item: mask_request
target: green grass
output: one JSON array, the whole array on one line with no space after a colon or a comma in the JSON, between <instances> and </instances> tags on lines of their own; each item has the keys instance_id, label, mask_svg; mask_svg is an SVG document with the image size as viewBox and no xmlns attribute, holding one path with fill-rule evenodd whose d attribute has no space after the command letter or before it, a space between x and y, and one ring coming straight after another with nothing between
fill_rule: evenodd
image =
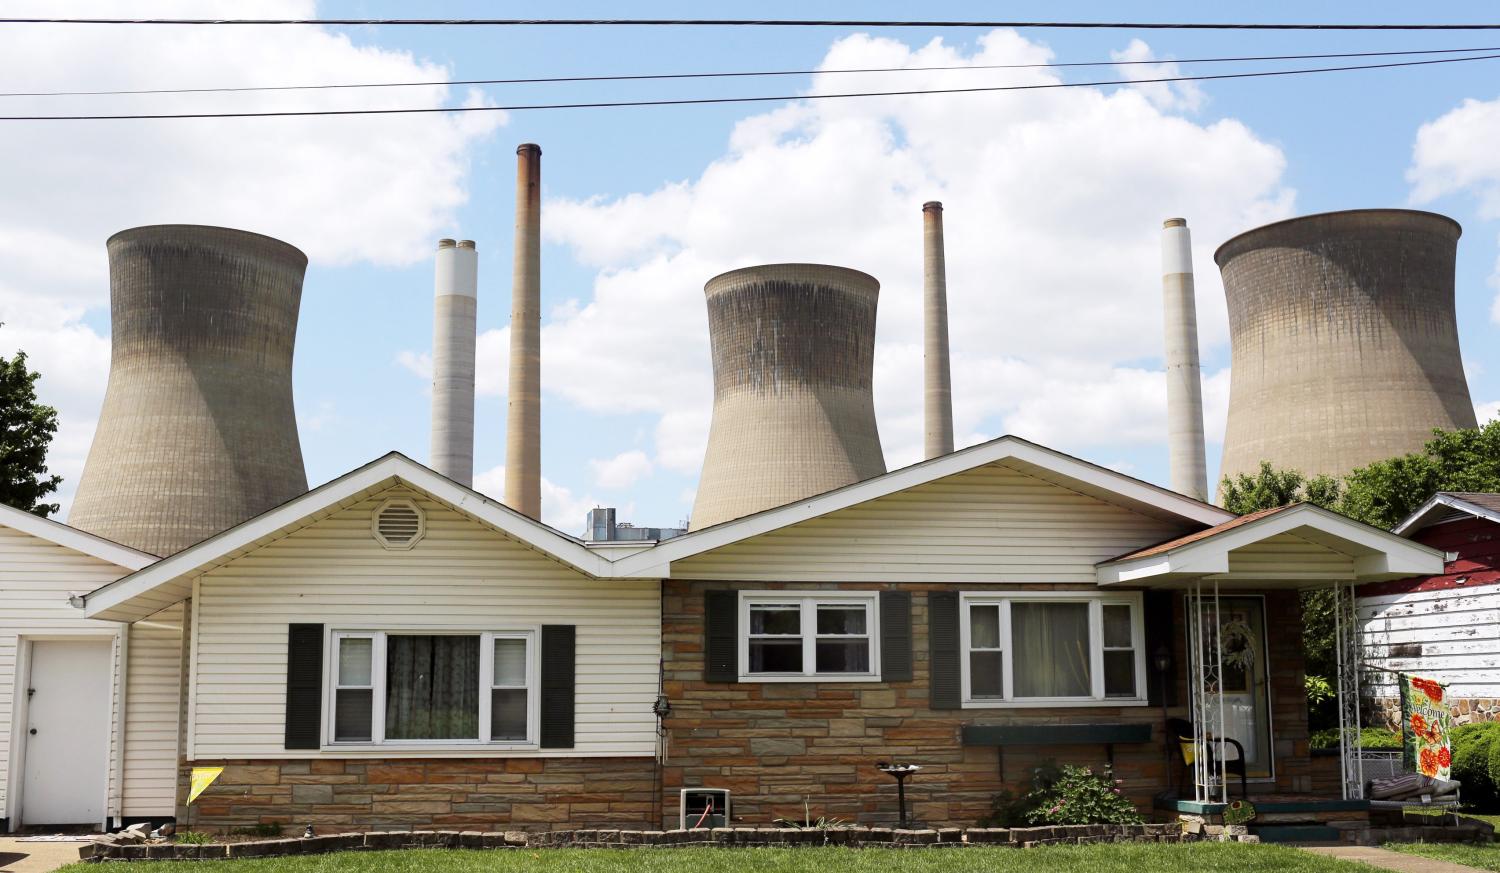
<instances>
[{"instance_id":1,"label":"green grass","mask_svg":"<svg viewBox=\"0 0 1500 873\"><path fill-rule=\"evenodd\" d=\"M1025 850L1007 848L895 849L802 848L579 850L415 850L335 853L326 855L210 862L131 862L128 873L182 873L187 866L195 873L218 868L243 873L507 873L725 873L795 873L829 871L840 873L1035 873L1040 870L1084 870L1093 873L1203 873L1370 873L1364 865L1322 857L1280 845L1204 844L1177 845L1112 844L1085 846L1059 846ZM70 873L86 873L83 865L62 868Z\"/></svg>"},{"instance_id":2,"label":"green grass","mask_svg":"<svg viewBox=\"0 0 1500 873\"><path fill-rule=\"evenodd\" d=\"M1387 844L1385 848L1404 853L1442 861L1446 861L1485 870L1500 872L1500 844L1477 845L1472 844L1420 843L1407 843L1403 844Z\"/></svg>"}]
</instances>

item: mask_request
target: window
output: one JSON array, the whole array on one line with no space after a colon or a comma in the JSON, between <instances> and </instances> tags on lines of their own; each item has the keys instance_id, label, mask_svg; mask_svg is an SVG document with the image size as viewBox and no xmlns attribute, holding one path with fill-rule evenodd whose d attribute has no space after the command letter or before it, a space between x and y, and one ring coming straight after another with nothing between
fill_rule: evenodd
<instances>
[{"instance_id":1,"label":"window","mask_svg":"<svg viewBox=\"0 0 1500 873\"><path fill-rule=\"evenodd\" d=\"M966 705L1104 702L1141 703L1144 671L1140 597L1132 594L1097 596L1045 592L1024 594L975 594L962 596L961 643L963 647L963 691Z\"/></svg>"},{"instance_id":2,"label":"window","mask_svg":"<svg viewBox=\"0 0 1500 873\"><path fill-rule=\"evenodd\" d=\"M330 741L337 744L489 744L528 745L535 742L535 662L532 632L439 633L371 632L334 632L331 664Z\"/></svg>"},{"instance_id":3,"label":"window","mask_svg":"<svg viewBox=\"0 0 1500 873\"><path fill-rule=\"evenodd\" d=\"M766 681L793 681L814 678L869 680L878 678L876 640L876 593L819 592L814 594L791 592L743 592L740 601L741 650L742 678Z\"/></svg>"}]
</instances>

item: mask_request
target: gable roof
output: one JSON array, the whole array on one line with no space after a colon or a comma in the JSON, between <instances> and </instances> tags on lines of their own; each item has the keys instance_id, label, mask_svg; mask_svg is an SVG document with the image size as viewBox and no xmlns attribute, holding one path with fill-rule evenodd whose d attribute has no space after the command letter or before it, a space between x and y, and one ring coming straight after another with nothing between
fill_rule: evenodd
<instances>
[{"instance_id":1,"label":"gable roof","mask_svg":"<svg viewBox=\"0 0 1500 873\"><path fill-rule=\"evenodd\" d=\"M187 596L194 577L396 484L406 484L452 506L458 511L586 575L598 578L610 576L608 560L585 547L582 542L517 512L484 495L443 476L400 453L392 452L260 515L86 595L85 614L91 618L133 622Z\"/></svg>"},{"instance_id":2,"label":"gable roof","mask_svg":"<svg viewBox=\"0 0 1500 873\"><path fill-rule=\"evenodd\" d=\"M1403 536L1411 535L1424 528L1449 520L1455 515L1465 515L1494 522L1500 523L1500 494L1488 492L1438 492L1410 515L1395 526L1393 533Z\"/></svg>"},{"instance_id":3,"label":"gable roof","mask_svg":"<svg viewBox=\"0 0 1500 873\"><path fill-rule=\"evenodd\" d=\"M1281 507L1276 507L1249 513L1224 523L1152 546L1122 555L1107 562L1125 561L1167 553L1187 545L1281 512L1303 504L1299 503Z\"/></svg>"},{"instance_id":4,"label":"gable roof","mask_svg":"<svg viewBox=\"0 0 1500 873\"><path fill-rule=\"evenodd\" d=\"M158 557L51 519L44 518L8 505L0 505L0 524L29 535L129 570L137 570L158 561Z\"/></svg>"},{"instance_id":5,"label":"gable roof","mask_svg":"<svg viewBox=\"0 0 1500 873\"><path fill-rule=\"evenodd\" d=\"M623 577L668 577L673 562L846 508L1002 460L1037 478L1153 517L1213 526L1236 518L1232 512L1014 436L1007 435L847 486L667 540L654 547L614 561L614 574Z\"/></svg>"}]
</instances>

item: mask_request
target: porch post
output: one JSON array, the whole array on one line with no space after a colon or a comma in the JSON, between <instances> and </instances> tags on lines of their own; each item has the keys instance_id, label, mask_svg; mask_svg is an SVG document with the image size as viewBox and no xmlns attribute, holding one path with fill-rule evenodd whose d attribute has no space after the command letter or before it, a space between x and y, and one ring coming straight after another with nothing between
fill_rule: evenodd
<instances>
[{"instance_id":1,"label":"porch post","mask_svg":"<svg viewBox=\"0 0 1500 873\"><path fill-rule=\"evenodd\" d=\"M1194 579L1190 601L1191 605L1189 650L1191 666L1195 799L1200 802L1227 802L1227 764L1225 760L1223 739L1226 720L1222 681L1222 648L1219 638L1221 619L1218 581L1213 584L1212 615L1207 617L1208 610L1201 579Z\"/></svg>"},{"instance_id":2,"label":"porch post","mask_svg":"<svg viewBox=\"0 0 1500 873\"><path fill-rule=\"evenodd\" d=\"M1343 799L1362 799L1364 790L1362 766L1360 690L1361 686L1362 647L1355 595L1355 586L1352 582L1347 585L1336 583L1333 590L1336 636L1337 681Z\"/></svg>"}]
</instances>

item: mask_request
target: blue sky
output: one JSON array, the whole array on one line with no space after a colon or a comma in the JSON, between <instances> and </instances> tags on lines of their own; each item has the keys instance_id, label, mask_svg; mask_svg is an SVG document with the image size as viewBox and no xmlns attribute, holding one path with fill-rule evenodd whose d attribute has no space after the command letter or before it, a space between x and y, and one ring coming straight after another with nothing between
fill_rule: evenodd
<instances>
[{"instance_id":1,"label":"blue sky","mask_svg":"<svg viewBox=\"0 0 1500 873\"><path fill-rule=\"evenodd\" d=\"M503 332L508 319L515 144L543 146L544 474L551 488L549 521L579 533L585 506L603 502L639 524L670 525L688 515L709 402L701 284L721 268L791 255L867 269L884 282L876 401L891 467L915 460L914 272L920 267L919 203L935 197L947 201L960 442L1012 431L1156 482L1167 480L1161 425L1157 237L1160 219L1184 213L1194 231L1211 418L1221 417L1228 353L1212 248L1237 231L1286 215L1359 207L1418 205L1462 222L1457 281L1461 338L1475 404L1500 400L1500 358L1493 349L1500 171L1481 145L1500 132L1500 60L1422 68L1218 82L1118 100L1119 87L1066 96L991 94L897 101L826 101L813 108L772 104L510 113L422 129L413 122L351 137L349 120L170 122L196 129L10 126L6 140L29 162L63 161L55 144L64 136L85 178L161 181L139 197L59 202L10 160L11 216L0 223L0 351L28 348L65 420L54 465L76 478L102 395L108 318L102 247L107 232L150 221L213 221L276 234L311 253L298 336L295 387L309 484L322 482L392 449L426 460L429 402L420 364L431 343L432 246L443 235L479 241L481 331ZM1109 60L1118 52L1157 58L1487 46L1500 34L1215 32L882 30L866 39L843 29L360 28L319 44L281 30L247 31L208 51L189 34L136 31L138 45L49 28L48 63L22 68L17 49L37 38L0 31L0 74L29 85L266 84L384 78L424 64L424 79L834 67L919 58ZM831 77L486 88L492 103L712 95L791 94L936 79ZM547 15L905 17L910 3L802 4L554 4ZM1088 4L1007 3L1005 18L1192 20L1235 17L1224 7L1185 3ZM319 16L492 16L537 13L536 7L493 3L322 3ZM1366 3L1359 21L1485 20L1490 5ZM475 469L483 473L504 464L504 397L480 388ZM1353 20L1355 8L1267 2L1252 9L1257 21ZM26 254L31 216L76 264L43 279ZM224 189L217 155L250 147L270 128L289 145L253 154L248 177ZM1057 72L963 71L961 84L1001 84L1051 74L1073 82L1118 75L1105 67ZM482 98L427 89L357 98L382 106ZM920 13L931 18L996 17L992 3L928 3ZM1445 118L1430 156L1414 158L1419 129ZM193 108L223 98L157 98L152 107ZM134 3L131 14L182 14L183 5ZM810 223L789 215L810 201L827 210ZM777 161L786 161L785 190L764 181ZM368 247L339 234L341 224L367 233ZM441 154L445 168L422 167L426 154ZM322 151L293 157L305 139Z\"/></svg>"}]
</instances>

